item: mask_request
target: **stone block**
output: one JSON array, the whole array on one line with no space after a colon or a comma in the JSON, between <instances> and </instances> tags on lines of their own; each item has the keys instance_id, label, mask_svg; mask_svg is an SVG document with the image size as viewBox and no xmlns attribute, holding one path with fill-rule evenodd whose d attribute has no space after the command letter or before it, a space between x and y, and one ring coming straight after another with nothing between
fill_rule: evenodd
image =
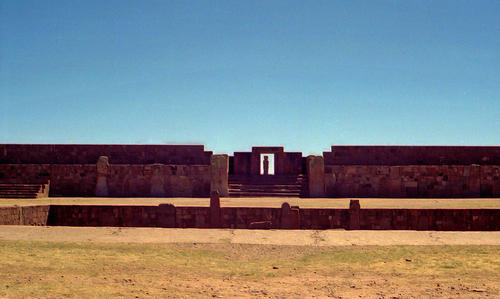
<instances>
[{"instance_id":1,"label":"stone block","mask_svg":"<svg viewBox=\"0 0 500 299\"><path fill-rule=\"evenodd\" d=\"M229 160L228 155L225 154L221 155L214 155L211 157L210 172L210 192L217 191L220 196L225 197L229 196L228 176Z\"/></svg>"},{"instance_id":2,"label":"stone block","mask_svg":"<svg viewBox=\"0 0 500 299\"><path fill-rule=\"evenodd\" d=\"M98 160L96 165L97 171L97 175L96 190L95 192L96 196L102 197L106 197L109 195L108 190L108 186L107 179L109 172L109 160L107 156L100 156Z\"/></svg>"},{"instance_id":3,"label":"stone block","mask_svg":"<svg viewBox=\"0 0 500 299\"><path fill-rule=\"evenodd\" d=\"M211 192L210 201L210 227L213 228L220 228L221 226L221 214L220 199L219 195L217 191L213 191Z\"/></svg>"},{"instance_id":4,"label":"stone block","mask_svg":"<svg viewBox=\"0 0 500 299\"><path fill-rule=\"evenodd\" d=\"M349 213L349 229L352 230L356 230L360 229L360 205L359 200L350 200Z\"/></svg>"},{"instance_id":5,"label":"stone block","mask_svg":"<svg viewBox=\"0 0 500 299\"><path fill-rule=\"evenodd\" d=\"M321 156L311 156L313 155L307 157L306 163L307 165L307 170L309 189L309 197L325 197L325 175L324 158Z\"/></svg>"}]
</instances>

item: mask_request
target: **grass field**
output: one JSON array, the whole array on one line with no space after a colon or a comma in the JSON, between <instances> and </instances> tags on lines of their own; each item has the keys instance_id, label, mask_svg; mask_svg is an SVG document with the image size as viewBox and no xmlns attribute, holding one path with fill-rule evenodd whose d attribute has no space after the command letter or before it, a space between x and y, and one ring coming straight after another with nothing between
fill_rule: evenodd
<instances>
[{"instance_id":1,"label":"grass field","mask_svg":"<svg viewBox=\"0 0 500 299\"><path fill-rule=\"evenodd\" d=\"M435 297L492 298L500 296L500 246L375 246L363 247L355 246L333 247L253 245L231 244L108 244L91 243L0 241L0 297L49 297L54 298L71 297L100 298L115 297L173 297L180 298L207 297L240 297L281 298L324 297L351 298L355 297L382 298L386 297L407 298Z\"/></svg>"}]
</instances>

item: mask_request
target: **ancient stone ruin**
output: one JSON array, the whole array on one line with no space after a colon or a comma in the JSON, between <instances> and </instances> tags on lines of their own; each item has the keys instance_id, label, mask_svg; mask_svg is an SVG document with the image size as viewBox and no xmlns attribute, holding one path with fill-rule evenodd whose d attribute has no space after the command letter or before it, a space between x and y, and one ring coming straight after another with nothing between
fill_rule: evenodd
<instances>
[{"instance_id":1,"label":"ancient stone ruin","mask_svg":"<svg viewBox=\"0 0 500 299\"><path fill-rule=\"evenodd\" d=\"M254 147L248 152L236 152L232 155L217 155L205 150L203 145L104 145L0 144L0 197L41 197L45 196L100 197L209 197L212 191L217 191L221 197L257 196L328 197L394 197L398 198L475 197L500 197L500 147L488 146L332 146L330 151L317 155L304 157L301 152L286 152L283 147Z\"/></svg>"},{"instance_id":2,"label":"ancient stone ruin","mask_svg":"<svg viewBox=\"0 0 500 299\"><path fill-rule=\"evenodd\" d=\"M65 197L210 197L210 206L175 206L171 204L118 206L106 205L64 205L8 206L0 207L0 225L36 225L198 228L284 229L387 229L410 230L500 230L500 209L407 209L393 208L377 209L363 208L357 200L350 200L349 208L305 208L288 204L285 198L281 207L221 207L220 197L262 197L321 197L407 197L411 198L440 197L500 197L500 147L430 146L332 146L331 151L318 155L303 157L301 152L285 152L283 147L254 147L248 152L235 152L233 156L215 155L200 145L49 145L0 144L0 197L9 198Z\"/></svg>"}]
</instances>

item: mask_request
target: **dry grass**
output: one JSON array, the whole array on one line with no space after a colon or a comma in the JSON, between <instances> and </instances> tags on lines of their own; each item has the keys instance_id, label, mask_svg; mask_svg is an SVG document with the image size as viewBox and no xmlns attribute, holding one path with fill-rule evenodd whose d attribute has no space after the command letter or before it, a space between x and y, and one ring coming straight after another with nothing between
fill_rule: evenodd
<instances>
[{"instance_id":1,"label":"dry grass","mask_svg":"<svg viewBox=\"0 0 500 299\"><path fill-rule=\"evenodd\" d=\"M313 296L374 297L394 296L398 297L445 296L451 297L498 296L500 287L500 246L403 246L343 247L285 246L228 244L112 244L45 242L0 241L0 297L92 297L248 297L309 297Z\"/></svg>"}]
</instances>

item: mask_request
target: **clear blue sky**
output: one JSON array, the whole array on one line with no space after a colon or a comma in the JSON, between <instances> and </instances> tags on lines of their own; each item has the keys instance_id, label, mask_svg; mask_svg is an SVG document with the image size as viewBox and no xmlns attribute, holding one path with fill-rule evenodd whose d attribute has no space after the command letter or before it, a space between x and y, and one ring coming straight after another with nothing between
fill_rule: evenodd
<instances>
[{"instance_id":1,"label":"clear blue sky","mask_svg":"<svg viewBox=\"0 0 500 299\"><path fill-rule=\"evenodd\" d=\"M320 153L335 144L500 145L500 1L183 1L44 1L0 0L0 143L146 143L205 144L207 149L222 153L247 150L253 145L284 145L287 150Z\"/></svg>"}]
</instances>

